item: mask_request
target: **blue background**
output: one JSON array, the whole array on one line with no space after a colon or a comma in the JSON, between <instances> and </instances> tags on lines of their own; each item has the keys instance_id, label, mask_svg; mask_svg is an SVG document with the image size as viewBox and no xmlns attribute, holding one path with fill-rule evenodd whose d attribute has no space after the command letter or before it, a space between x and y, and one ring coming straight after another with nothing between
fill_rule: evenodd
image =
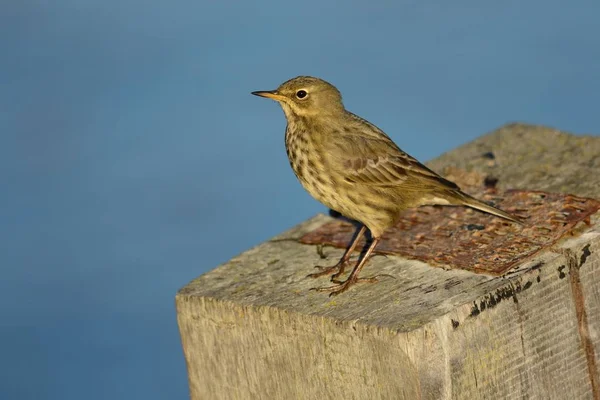
<instances>
[{"instance_id":1,"label":"blue background","mask_svg":"<svg viewBox=\"0 0 600 400\"><path fill-rule=\"evenodd\" d=\"M543 124L577 133L599 133L600 92L600 1L383 1L379 2L265 1L260 2L91 0L3 0L0 5L0 263L0 399L185 399L188 395L186 372L177 330L174 306L175 291L198 275L324 209L303 191L288 166L283 141L285 118L276 103L249 95L252 90L272 89L293 76L307 74L323 77L341 88L347 107L386 130L404 150L425 161L511 121Z\"/></svg>"}]
</instances>

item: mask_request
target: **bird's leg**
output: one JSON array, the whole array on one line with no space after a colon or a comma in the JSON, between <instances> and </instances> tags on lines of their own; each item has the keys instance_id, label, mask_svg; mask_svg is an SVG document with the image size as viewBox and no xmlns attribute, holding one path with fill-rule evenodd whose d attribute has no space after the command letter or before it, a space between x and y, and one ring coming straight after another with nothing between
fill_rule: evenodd
<instances>
[{"instance_id":1,"label":"bird's leg","mask_svg":"<svg viewBox=\"0 0 600 400\"><path fill-rule=\"evenodd\" d=\"M363 225L350 245L338 263L330 267L316 266L314 267L322 271L315 273L307 275L307 277L315 278L319 277L333 273L332 280L338 277L343 273L352 253L356 247L358 243L366 231L366 226Z\"/></svg>"},{"instance_id":2,"label":"bird's leg","mask_svg":"<svg viewBox=\"0 0 600 400\"><path fill-rule=\"evenodd\" d=\"M361 259L355 267L348 278L344 281L332 286L319 288L315 288L312 290L321 291L329 291L331 296L337 295L347 290L351 286L356 283L363 282L367 282L372 283L377 282L377 277L363 278L358 278L359 273L366 263L375 247L376 247L380 240L379 238L374 238L366 253Z\"/></svg>"}]
</instances>

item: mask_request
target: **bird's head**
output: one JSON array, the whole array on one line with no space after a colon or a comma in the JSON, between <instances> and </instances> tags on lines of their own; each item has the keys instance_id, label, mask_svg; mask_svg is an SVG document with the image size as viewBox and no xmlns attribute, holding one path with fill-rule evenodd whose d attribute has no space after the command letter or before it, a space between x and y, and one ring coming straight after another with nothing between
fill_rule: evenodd
<instances>
[{"instance_id":1,"label":"bird's head","mask_svg":"<svg viewBox=\"0 0 600 400\"><path fill-rule=\"evenodd\" d=\"M255 95L272 99L279 102L288 120L294 116L301 117L313 117L321 115L329 115L344 111L341 94L336 87L321 79L308 76L300 76L289 80L280 85L276 90L266 91L256 91L251 93Z\"/></svg>"}]
</instances>

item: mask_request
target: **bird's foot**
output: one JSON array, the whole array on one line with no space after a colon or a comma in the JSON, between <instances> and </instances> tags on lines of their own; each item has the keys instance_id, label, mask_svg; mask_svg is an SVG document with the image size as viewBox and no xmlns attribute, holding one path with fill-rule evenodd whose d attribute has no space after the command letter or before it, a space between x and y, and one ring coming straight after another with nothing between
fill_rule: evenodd
<instances>
[{"instance_id":1,"label":"bird's foot","mask_svg":"<svg viewBox=\"0 0 600 400\"><path fill-rule=\"evenodd\" d=\"M332 280L337 283L336 285L325 287L314 288L310 289L320 292L330 292L329 296L335 296L340 294L344 292L348 289L355 284L364 282L369 283L375 283L379 281L377 276L366 278L361 278L351 276L343 282Z\"/></svg>"},{"instance_id":2,"label":"bird's foot","mask_svg":"<svg viewBox=\"0 0 600 400\"><path fill-rule=\"evenodd\" d=\"M371 277L365 278L357 278L359 282L364 281L368 282L369 283L373 283L378 282L379 277L386 277L394 279L397 279L393 276L388 274L378 274L376 275ZM345 282L338 279L337 280L337 276L333 275L331 281L334 283L338 284L342 284Z\"/></svg>"},{"instance_id":3,"label":"bird's foot","mask_svg":"<svg viewBox=\"0 0 600 400\"><path fill-rule=\"evenodd\" d=\"M349 259L341 259L338 263L330 267L318 266L314 266L321 271L307 275L307 277L313 278L317 278L323 276L332 274L332 280L337 278L344 272L345 268L348 264Z\"/></svg>"}]
</instances>

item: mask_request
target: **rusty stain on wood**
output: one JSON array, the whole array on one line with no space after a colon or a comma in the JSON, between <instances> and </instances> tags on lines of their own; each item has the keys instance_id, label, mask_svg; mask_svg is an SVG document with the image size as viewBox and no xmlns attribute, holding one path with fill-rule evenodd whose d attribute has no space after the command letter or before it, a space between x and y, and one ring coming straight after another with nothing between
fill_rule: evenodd
<instances>
[{"instance_id":1,"label":"rusty stain on wood","mask_svg":"<svg viewBox=\"0 0 600 400\"><path fill-rule=\"evenodd\" d=\"M594 345L590 336L590 332L583 291L580 276L580 269L585 261L585 259L589 253L589 244L583 250L580 262L578 263L576 255L571 249L563 249L562 252L568 262L571 288L577 319L579 335L586 358L591 387L594 400L600 400L600 376L595 354Z\"/></svg>"},{"instance_id":2,"label":"rusty stain on wood","mask_svg":"<svg viewBox=\"0 0 600 400\"><path fill-rule=\"evenodd\" d=\"M579 222L589 223L590 217L600 209L600 201L566 194L515 190L502 193L486 191L473 195L523 219L526 226L518 226L498 218L463 207L424 207L408 210L402 214L396 225L385 233L375 252L381 254L397 255L422 261L432 265L494 275L503 275L518 264L554 244L572 231ZM343 248L347 247L356 229L355 225L346 220L339 219L324 225L300 238L300 243L326 245Z\"/></svg>"}]
</instances>

